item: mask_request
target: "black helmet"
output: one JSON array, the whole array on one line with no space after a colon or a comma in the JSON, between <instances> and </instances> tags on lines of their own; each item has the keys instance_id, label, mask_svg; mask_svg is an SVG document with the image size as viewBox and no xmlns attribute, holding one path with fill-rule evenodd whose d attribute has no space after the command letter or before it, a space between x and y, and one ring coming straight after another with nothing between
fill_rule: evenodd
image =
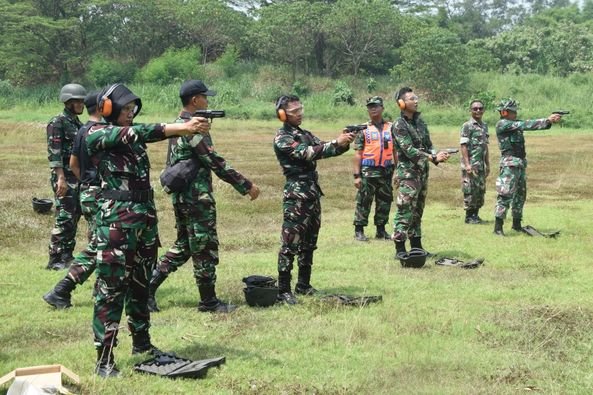
<instances>
[{"instance_id":1,"label":"black helmet","mask_svg":"<svg viewBox=\"0 0 593 395\"><path fill-rule=\"evenodd\" d=\"M253 275L243 278L243 282L247 285L244 289L245 298L248 305L254 307L267 307L276 304L279 289L276 285L276 280L272 277L257 275Z\"/></svg>"},{"instance_id":2,"label":"black helmet","mask_svg":"<svg viewBox=\"0 0 593 395\"><path fill-rule=\"evenodd\" d=\"M34 196L32 199L32 205L35 212L40 213L46 213L50 211L53 205L53 204L52 200L48 199L38 199Z\"/></svg>"},{"instance_id":3,"label":"black helmet","mask_svg":"<svg viewBox=\"0 0 593 395\"><path fill-rule=\"evenodd\" d=\"M400 261L402 267L409 268L420 268L424 266L428 254L425 250L418 248L413 248L408 252L401 252L397 254L397 257Z\"/></svg>"}]
</instances>

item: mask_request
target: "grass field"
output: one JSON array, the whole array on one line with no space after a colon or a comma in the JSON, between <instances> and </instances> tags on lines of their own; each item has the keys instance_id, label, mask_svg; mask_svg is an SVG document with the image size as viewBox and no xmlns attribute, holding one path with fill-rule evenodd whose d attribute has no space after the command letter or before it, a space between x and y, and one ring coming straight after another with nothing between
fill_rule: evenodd
<instances>
[{"instance_id":1,"label":"grass field","mask_svg":"<svg viewBox=\"0 0 593 395\"><path fill-rule=\"evenodd\" d=\"M556 127L546 132L527 132L528 192L524 222L544 231L562 230L558 239L534 238L511 231L507 221L505 239L492 235L495 174L488 179L486 205L480 214L488 223L476 226L464 225L458 156L431 171L428 200L423 223L425 247L432 252L464 259L485 257L485 264L475 271L435 266L433 259L421 270L404 269L393 259L394 249L391 242L355 243L352 223L355 191L351 175L352 152L319 163L320 182L325 194L319 248L315 255L312 282L316 288L332 293L383 295L383 302L363 308L336 307L310 297L300 297L298 306L276 306L265 309L249 308L243 300L241 277L252 274L275 275L281 216L282 177L271 144L277 122L216 120L212 131L217 150L237 169L262 187L260 198L252 202L236 193L232 187L215 178L221 251L217 285L219 296L241 306L233 315L213 315L195 312L198 299L190 262L170 277L156 293L162 312L152 315L152 335L155 345L194 360L226 355L226 365L211 369L204 380L169 380L133 373L133 365L144 358L130 355L132 341L123 327L115 357L123 374L120 379L102 380L92 375L95 359L91 327L91 281L74 291L72 310L54 311L41 298L65 273L44 271L53 216L32 213L31 197L51 197L46 150L44 124L0 122L0 376L18 367L61 363L81 376L82 385L73 391L88 394L463 394L499 394L531 392L551 394L589 394L593 387L593 315L591 285L593 185L592 172L593 133ZM169 197L158 188L158 174L164 165L166 142L149 145L163 250L175 240L174 221ZM456 147L459 140L457 131L432 126L431 131L436 147ZM334 137L342 126L305 122L304 126L326 140ZM499 156L494 135L490 145L494 170ZM83 248L86 224L82 220L76 250Z\"/></svg>"}]
</instances>

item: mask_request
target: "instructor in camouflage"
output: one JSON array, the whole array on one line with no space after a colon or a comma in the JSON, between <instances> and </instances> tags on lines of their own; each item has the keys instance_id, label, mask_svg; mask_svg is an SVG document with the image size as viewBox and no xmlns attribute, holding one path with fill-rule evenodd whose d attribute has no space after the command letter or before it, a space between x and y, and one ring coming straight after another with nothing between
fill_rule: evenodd
<instances>
[{"instance_id":1,"label":"instructor in camouflage","mask_svg":"<svg viewBox=\"0 0 593 395\"><path fill-rule=\"evenodd\" d=\"M120 322L124 307L128 320L128 328L132 336L132 354L148 352L155 354L159 351L152 344L149 337L150 317L147 302L150 276L156 262L157 250L160 245L158 234L156 210L150 180L150 164L145 145L176 136L207 132L209 125L206 118L193 118L186 123L168 124L131 124L142 107L141 99L122 84L115 84L101 91L98 108L109 125L97 124L92 127L86 139L87 149L101 177L101 193L100 210L97 216L97 249L95 295L93 322L94 339L97 352L96 374L102 377L119 376L113 357L113 349L116 345Z\"/></svg>"},{"instance_id":2,"label":"instructor in camouflage","mask_svg":"<svg viewBox=\"0 0 593 395\"><path fill-rule=\"evenodd\" d=\"M406 252L405 242L409 237L411 248L423 249L421 241L421 224L427 192L429 169L429 161L435 165L448 160L449 154L445 151L435 152L427 126L422 119L418 110L418 97L411 88L405 87L400 89L396 95L397 104L401 111L401 115L393 125L393 134L397 151L397 177L399 185L397 200L397 209L394 220L395 226L393 238L395 244L396 256Z\"/></svg>"},{"instance_id":3,"label":"instructor in camouflage","mask_svg":"<svg viewBox=\"0 0 593 395\"><path fill-rule=\"evenodd\" d=\"M392 179L396 157L392 136L392 123L383 119L383 98L374 95L367 100L366 105L370 120L366 129L357 133L353 145L355 152L353 163L353 169L354 185L357 190L355 216L354 214L355 239L359 241L369 241L363 230L368 224L368 219L374 199L375 207L374 223L376 227L376 239L390 240L391 236L385 230L385 226L389 220L389 214L393 197Z\"/></svg>"},{"instance_id":4,"label":"instructor in camouflage","mask_svg":"<svg viewBox=\"0 0 593 395\"><path fill-rule=\"evenodd\" d=\"M46 127L47 135L48 157L51 170L50 182L54 193L56 203L55 220L51 233L49 248L49 260L46 268L50 270L59 270L67 268L73 260L72 254L76 243L76 235L77 227L81 214L79 199L79 189L78 180L70 168L69 163L76 134L82 124L78 117L84 111L84 99L86 95L86 90L82 85L72 83L64 85L61 89L59 98L65 107L62 113L52 118Z\"/></svg>"},{"instance_id":5,"label":"instructor in camouflage","mask_svg":"<svg viewBox=\"0 0 593 395\"><path fill-rule=\"evenodd\" d=\"M480 224L482 221L478 214L480 209L483 205L486 188L486 178L488 177L490 168L489 161L489 152L488 147L489 141L488 126L482 119L484 112L484 103L478 100L473 100L470 104L471 119L462 125L460 136L461 166L461 178L462 190L464 198L465 223L470 224Z\"/></svg>"},{"instance_id":6,"label":"instructor in camouflage","mask_svg":"<svg viewBox=\"0 0 593 395\"><path fill-rule=\"evenodd\" d=\"M211 312L226 313L235 310L236 306L219 300L215 292L216 276L216 267L219 262L218 248L219 244L216 225L216 206L212 185L212 172L235 188L242 195L248 195L252 201L257 198L260 191L258 187L234 169L215 151L210 133L203 135L183 136L169 141L170 147L170 157L167 162L173 165L184 160L193 160L197 168L197 174L184 191L172 193L172 199L176 220L177 238L172 247L159 259L150 283L149 310L159 311L155 297L156 290L168 276L191 258L194 266L194 276L201 298L197 308L199 312ZM194 111L208 109L208 97L216 95L216 92L211 90L200 80L188 80L181 85L179 94L183 107L176 122L183 123L191 119Z\"/></svg>"},{"instance_id":7,"label":"instructor in camouflage","mask_svg":"<svg viewBox=\"0 0 593 395\"><path fill-rule=\"evenodd\" d=\"M513 221L512 229L516 231L522 231L521 223L526 194L526 174L527 162L523 130L538 130L549 129L553 123L561 121L561 114L551 114L548 118L521 120L516 119L519 105L514 99L508 98L501 101L497 108L500 114L500 119L496 125L496 133L501 154L500 161L500 172L496 182L496 186L498 195L495 210L495 227L493 232L497 235L504 236L503 227L507 212L511 206Z\"/></svg>"},{"instance_id":8,"label":"instructor in camouflage","mask_svg":"<svg viewBox=\"0 0 593 395\"><path fill-rule=\"evenodd\" d=\"M317 240L321 222L321 208L320 199L323 194L318 182L318 174L316 170L316 160L340 155L347 151L354 138L354 134L348 133L346 129L335 139L330 142L324 142L310 132L301 128L304 110L299 98L293 95L279 97L276 103L276 112L283 125L277 132L274 141L274 150L286 180L283 193L283 220L281 236L282 244L278 255L279 289L278 301L289 304L296 304L297 300L291 290L291 274L294 259L296 255L299 269L295 293L309 296L317 291L310 284L314 250L317 248Z\"/></svg>"}]
</instances>

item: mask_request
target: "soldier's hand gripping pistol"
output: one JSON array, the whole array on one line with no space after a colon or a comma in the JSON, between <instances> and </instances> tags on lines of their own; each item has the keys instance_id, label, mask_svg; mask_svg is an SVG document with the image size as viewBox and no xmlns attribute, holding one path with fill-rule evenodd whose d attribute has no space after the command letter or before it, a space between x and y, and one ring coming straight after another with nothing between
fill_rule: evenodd
<instances>
[{"instance_id":1,"label":"soldier's hand gripping pistol","mask_svg":"<svg viewBox=\"0 0 593 395\"><path fill-rule=\"evenodd\" d=\"M358 125L348 125L344 127L344 129L348 130L343 132L345 133L351 133L355 134L366 129L367 129L368 125L366 124L360 124Z\"/></svg>"},{"instance_id":2,"label":"soldier's hand gripping pistol","mask_svg":"<svg viewBox=\"0 0 593 395\"><path fill-rule=\"evenodd\" d=\"M225 111L223 110L198 110L193 113L194 118L195 117L199 117L208 118L212 123L213 118L221 118L225 117Z\"/></svg>"}]
</instances>

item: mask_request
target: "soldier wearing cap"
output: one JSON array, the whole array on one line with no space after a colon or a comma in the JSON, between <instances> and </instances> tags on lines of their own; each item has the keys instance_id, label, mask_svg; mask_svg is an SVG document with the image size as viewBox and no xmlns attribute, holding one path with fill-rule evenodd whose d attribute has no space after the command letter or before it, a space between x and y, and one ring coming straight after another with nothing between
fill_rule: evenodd
<instances>
[{"instance_id":1,"label":"soldier wearing cap","mask_svg":"<svg viewBox=\"0 0 593 395\"><path fill-rule=\"evenodd\" d=\"M368 219L374 199L375 207L374 223L376 227L376 239L389 240L390 236L385 230L385 226L388 221L391 204L393 200L393 190L392 181L394 166L397 160L391 132L392 123L384 120L382 115L384 110L383 99L377 95L367 99L366 105L370 120L366 129L357 134L353 144L355 152L353 163L353 169L354 185L357 190L355 216L354 214L355 239L359 241L369 241L363 230L368 224Z\"/></svg>"},{"instance_id":2,"label":"soldier wearing cap","mask_svg":"<svg viewBox=\"0 0 593 395\"><path fill-rule=\"evenodd\" d=\"M83 284L86 280L95 270L96 248L96 224L95 217L99 208L98 204L99 194L101 188L99 176L97 170L93 164L87 151L86 138L91 127L101 122L102 118L97 107L97 97L100 91L93 91L86 95L84 102L90 119L77 132L70 161L70 168L80 182L79 197L81 211L88 224L88 246L76 256L73 263L70 267L67 275L61 280L56 285L52 290L42 297L49 304L59 309L71 308L71 293L75 288L77 284Z\"/></svg>"},{"instance_id":3,"label":"soldier wearing cap","mask_svg":"<svg viewBox=\"0 0 593 395\"><path fill-rule=\"evenodd\" d=\"M51 233L49 247L49 260L46 268L50 270L59 270L67 268L73 260L72 253L76 243L76 231L81 212L78 193L78 181L71 169L69 163L75 137L78 130L82 125L78 117L83 112L86 93L85 88L78 84L71 83L64 85L61 89L59 97L60 101L64 103L64 109L62 113L52 118L49 122L46 129L47 133L48 158L51 170L50 182L53 190L56 202L56 213L54 225Z\"/></svg>"},{"instance_id":4,"label":"soldier wearing cap","mask_svg":"<svg viewBox=\"0 0 593 395\"><path fill-rule=\"evenodd\" d=\"M248 195L252 201L257 198L260 191L258 187L230 166L214 149L211 134L186 136L170 140L170 156L167 161L172 165L184 160L193 160L197 167L197 175L184 191L172 193L172 200L176 219L177 239L171 248L159 258L150 283L149 307L151 311L159 311L155 297L156 290L168 276L191 258L193 262L195 279L201 299L198 305L198 311L224 313L233 311L237 306L220 301L215 292L216 276L216 266L219 262L218 249L219 245L216 226L216 207L212 185L212 171L222 180L230 184L242 195ZM182 84L179 93L183 107L176 122L187 122L195 111L208 109L208 97L217 95L200 80L189 80Z\"/></svg>"},{"instance_id":5,"label":"soldier wearing cap","mask_svg":"<svg viewBox=\"0 0 593 395\"><path fill-rule=\"evenodd\" d=\"M159 241L154 195L150 182L150 165L146 144L164 140L171 137L207 132L210 127L206 118L192 118L185 123L163 124L133 124L133 120L142 107L141 99L122 84L115 84L104 89L99 95L98 108L104 118L110 124L98 123L92 126L86 138L87 150L100 176L101 182L101 197L99 211L96 217L96 236L97 244L95 298L93 321L94 342L97 352L96 374L102 377L112 377L120 375L114 361L113 350L117 345L117 339L122 314L125 310L128 326L132 339L132 354L151 352L154 356L159 351L153 346L149 335L150 315L148 308L148 287L151 272L156 263Z\"/></svg>"},{"instance_id":6,"label":"soldier wearing cap","mask_svg":"<svg viewBox=\"0 0 593 395\"><path fill-rule=\"evenodd\" d=\"M497 235L504 236L503 227L507 212L510 206L513 219L512 229L516 231L522 231L521 223L526 194L526 171L527 163L523 130L539 130L551 128L552 124L561 121L561 114L551 114L548 118L521 120L517 120L517 112L520 104L512 98L502 99L497 108L501 117L496 126L496 133L501 154L500 159L500 172L496 181L497 199L495 210L495 227L493 232Z\"/></svg>"}]
</instances>

